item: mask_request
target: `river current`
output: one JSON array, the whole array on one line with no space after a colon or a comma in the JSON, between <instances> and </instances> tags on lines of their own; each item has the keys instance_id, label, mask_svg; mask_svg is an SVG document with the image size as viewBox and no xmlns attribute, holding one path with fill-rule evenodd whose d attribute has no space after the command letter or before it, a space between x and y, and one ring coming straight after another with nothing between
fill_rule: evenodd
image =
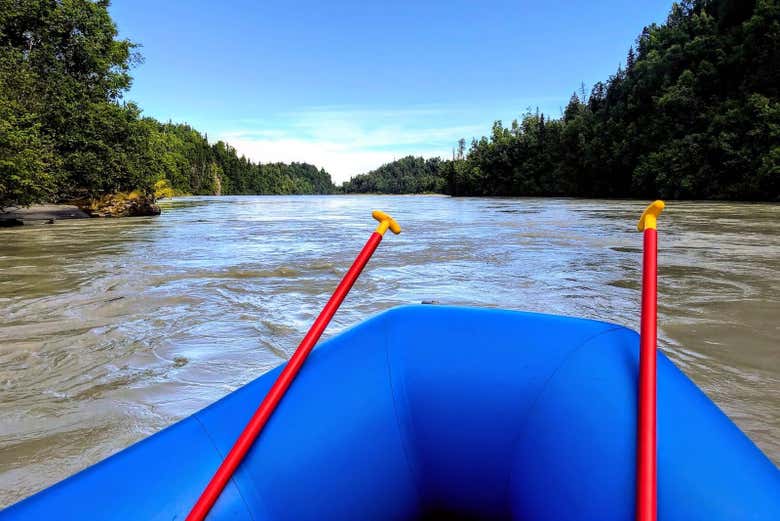
<instances>
[{"instance_id":1,"label":"river current","mask_svg":"<svg viewBox=\"0 0 780 521\"><path fill-rule=\"evenodd\" d=\"M635 227L643 202L528 198L453 198L434 196L271 196L267 197L192 197L164 201L161 217L75 220L0 230L0 508L96 462L198 410L287 359L375 226L369 212L377 207L394 215L404 229L399 237L389 233L326 332L327 337L391 306L422 301L537 311L607 320L638 329L642 238ZM659 345L777 464L780 452L780 205L671 202L659 220Z\"/></svg>"}]
</instances>

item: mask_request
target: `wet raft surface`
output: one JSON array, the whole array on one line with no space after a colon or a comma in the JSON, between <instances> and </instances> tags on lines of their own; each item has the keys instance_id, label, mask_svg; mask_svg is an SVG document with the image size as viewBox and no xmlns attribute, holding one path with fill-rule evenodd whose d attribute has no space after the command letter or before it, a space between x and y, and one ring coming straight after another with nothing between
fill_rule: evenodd
<instances>
[{"instance_id":1,"label":"wet raft surface","mask_svg":"<svg viewBox=\"0 0 780 521\"><path fill-rule=\"evenodd\" d=\"M594 318L638 326L641 235L633 230L642 202L535 199L453 199L438 197L357 197L269 197L180 199L168 202L161 217L111 220L79 220L0 230L0 461L0 505L6 505L95 462L201 408L287 358L373 228L369 210L379 207L393 213L406 230L383 244L331 325L328 336L392 305L434 300L444 303L513 308ZM660 247L660 339L663 350L715 400L776 462L780 460L780 360L777 321L780 311L780 206L713 203L672 203L663 215Z\"/></svg>"}]
</instances>

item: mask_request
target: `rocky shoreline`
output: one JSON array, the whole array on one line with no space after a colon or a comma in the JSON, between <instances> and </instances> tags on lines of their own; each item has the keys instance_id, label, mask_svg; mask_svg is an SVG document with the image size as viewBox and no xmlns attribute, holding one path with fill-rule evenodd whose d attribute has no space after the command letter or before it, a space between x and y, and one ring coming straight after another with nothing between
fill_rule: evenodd
<instances>
[{"instance_id":1,"label":"rocky shoreline","mask_svg":"<svg viewBox=\"0 0 780 521\"><path fill-rule=\"evenodd\" d=\"M43 204L41 205L34 205L27 207L13 207L5 208L0 214L0 227L7 227L23 225L26 222L46 222L50 223L56 220L67 219L73 219L88 218L91 216L75 205L55 204Z\"/></svg>"},{"instance_id":2,"label":"rocky shoreline","mask_svg":"<svg viewBox=\"0 0 780 521\"><path fill-rule=\"evenodd\" d=\"M71 202L74 204L46 204L32 205L28 207L9 207L0 209L0 227L9 227L22 225L26 223L45 223L52 224L55 220L88 218L95 217L130 217L159 215L161 210L152 197L142 195L136 192L107 195L96 199L87 199Z\"/></svg>"}]
</instances>

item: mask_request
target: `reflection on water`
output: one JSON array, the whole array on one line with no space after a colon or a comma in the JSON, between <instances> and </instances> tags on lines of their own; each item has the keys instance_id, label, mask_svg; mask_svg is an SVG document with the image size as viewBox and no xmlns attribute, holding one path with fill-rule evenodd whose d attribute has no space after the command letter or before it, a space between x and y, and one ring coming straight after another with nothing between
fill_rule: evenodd
<instances>
[{"instance_id":1,"label":"reflection on water","mask_svg":"<svg viewBox=\"0 0 780 521\"><path fill-rule=\"evenodd\" d=\"M187 198L166 202L160 218L63 221L53 224L0 230L0 453L0 505L6 505L95 462L201 408L287 358L374 227L369 211L379 207L393 214L404 227L403 235L387 237L325 334L332 334L392 305L433 300L443 303L502 307L597 318L637 327L640 290L641 235L634 228L642 202L545 199L456 199L437 197L304 196L300 197ZM660 236L660 319L662 348L776 461L780 460L780 321L780 206L710 203L672 203L663 215Z\"/></svg>"}]
</instances>

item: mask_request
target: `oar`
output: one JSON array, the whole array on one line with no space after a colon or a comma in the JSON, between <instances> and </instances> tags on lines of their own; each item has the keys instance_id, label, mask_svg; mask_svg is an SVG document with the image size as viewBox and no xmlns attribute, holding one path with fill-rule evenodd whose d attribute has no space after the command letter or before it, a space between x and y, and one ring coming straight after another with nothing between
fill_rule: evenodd
<instances>
[{"instance_id":1,"label":"oar","mask_svg":"<svg viewBox=\"0 0 780 521\"><path fill-rule=\"evenodd\" d=\"M637 447L637 480L636 517L637 521L657 521L657 453L656 430L656 377L657 318L657 218L666 205L658 199L647 207L640 218L637 227L644 235L640 346L639 404Z\"/></svg>"},{"instance_id":2,"label":"oar","mask_svg":"<svg viewBox=\"0 0 780 521\"><path fill-rule=\"evenodd\" d=\"M272 386L249 422L216 472L186 519L190 521L200 521L204 519L239 465L264 427L271 415L298 373L304 362L381 241L385 232L389 229L396 234L400 233L400 227L393 218L381 211L375 210L372 215L380 223L370 237L352 265L339 284L331 297Z\"/></svg>"}]
</instances>

